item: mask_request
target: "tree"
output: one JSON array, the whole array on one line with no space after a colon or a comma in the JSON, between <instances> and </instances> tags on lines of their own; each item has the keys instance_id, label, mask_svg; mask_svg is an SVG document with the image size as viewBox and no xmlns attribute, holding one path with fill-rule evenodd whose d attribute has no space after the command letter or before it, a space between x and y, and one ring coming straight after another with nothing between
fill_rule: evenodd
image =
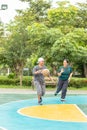
<instances>
[{"instance_id":1,"label":"tree","mask_svg":"<svg viewBox=\"0 0 87 130\"><path fill-rule=\"evenodd\" d=\"M6 60L5 60L6 62L9 66L14 73L15 71L16 76L20 76L20 84L22 87L22 73L24 66L26 63L27 59L30 55L32 50L31 49L30 44L26 41L28 41L28 38L27 31L23 23L22 23L15 21L15 25L14 23L8 26L8 27L10 31L10 33L8 37L6 46L5 47L5 53L4 55Z\"/></svg>"},{"instance_id":2,"label":"tree","mask_svg":"<svg viewBox=\"0 0 87 130\"><path fill-rule=\"evenodd\" d=\"M77 4L78 8L78 11L77 16L75 22L76 20L75 26L79 28L87 28L87 1L84 3L79 3Z\"/></svg>"},{"instance_id":3,"label":"tree","mask_svg":"<svg viewBox=\"0 0 87 130\"><path fill-rule=\"evenodd\" d=\"M1 64L4 59L3 58L2 52L3 54L5 41L6 38L4 36L4 27L2 22L0 22L0 62Z\"/></svg>"},{"instance_id":4,"label":"tree","mask_svg":"<svg viewBox=\"0 0 87 130\"><path fill-rule=\"evenodd\" d=\"M49 23L51 27L58 27L63 28L64 31L64 26L66 30L68 27L68 30L72 31L69 29L73 29L71 28L73 27L75 23L75 19L77 15L78 11L78 8L76 6L69 4L71 3L63 2L58 2L58 7L57 8L49 9L48 14Z\"/></svg>"},{"instance_id":5,"label":"tree","mask_svg":"<svg viewBox=\"0 0 87 130\"><path fill-rule=\"evenodd\" d=\"M22 72L23 68L26 63L27 59L32 53L32 52L35 48L34 49L35 44L33 45L31 41L30 37L27 32L27 26L31 25L34 21L36 21L40 22L42 20L40 19L45 19L46 15L46 11L48 7L49 9L50 3L51 2L47 2L43 0L38 0L36 1L30 1L29 9L27 9L27 10L23 12L22 10L18 10L18 14L15 18L15 21L11 22L8 26L9 33L7 41L7 45L5 47L5 53L3 54L4 56L5 61L4 62L8 64L10 66L11 70L15 72L17 77L18 76L20 75L20 85L22 85Z\"/></svg>"},{"instance_id":6,"label":"tree","mask_svg":"<svg viewBox=\"0 0 87 130\"><path fill-rule=\"evenodd\" d=\"M26 11L18 10L18 14L13 22L9 24L8 29L9 27L9 32L10 32L7 38L7 44L5 48L5 53L4 58L7 64L11 67L13 71L15 71L17 75L21 75L21 78L22 76L22 72L23 68L27 63L27 59L29 64L29 65L33 66L36 62L38 57L42 56L46 59L47 63L48 66L52 66L52 64L60 64L64 58L68 58L74 64L80 68L80 71L84 70L85 77L86 75L86 69L87 63L85 59L86 59L87 43L87 31L85 27L82 23L78 25L76 24L79 23L79 19L77 23L78 18L84 19L85 20L81 20L86 22L86 19L83 12L80 16L80 11L87 10L82 6L74 6L69 3L65 2L58 2L58 6L54 8L51 8L51 4L49 1L43 0L22 0L20 1L25 1L29 3L29 7ZM21 79L20 77L20 81L22 81L22 78ZM84 66L83 68L81 67Z\"/></svg>"},{"instance_id":7,"label":"tree","mask_svg":"<svg viewBox=\"0 0 87 130\"><path fill-rule=\"evenodd\" d=\"M48 10L51 6L51 2L48 0L49 1L45 0L22 0L20 1L27 2L29 3L29 7L28 12L30 13L31 11L32 16L34 16L36 22L44 22L42 21L46 20L47 16L47 12Z\"/></svg>"},{"instance_id":8,"label":"tree","mask_svg":"<svg viewBox=\"0 0 87 130\"><path fill-rule=\"evenodd\" d=\"M83 68L81 69L83 70L80 70L82 74L82 76L87 77L87 57L86 59L87 55L87 30L83 28L77 28L79 29L75 29L73 32L73 38L75 39L78 46L77 51L77 61L74 63L77 63L79 68ZM79 62L80 64L80 65L78 64ZM79 66L81 65L81 67Z\"/></svg>"},{"instance_id":9,"label":"tree","mask_svg":"<svg viewBox=\"0 0 87 130\"><path fill-rule=\"evenodd\" d=\"M74 39L72 40L74 41L71 41L69 36L64 36L60 38L54 43L54 44L51 49L52 53L52 55L55 59L55 61L60 62L61 62L66 58L70 60L72 63L73 61L76 57L75 58L76 52L76 48L77 46Z\"/></svg>"},{"instance_id":10,"label":"tree","mask_svg":"<svg viewBox=\"0 0 87 130\"><path fill-rule=\"evenodd\" d=\"M3 47L4 34L4 27L2 22L0 22L0 48Z\"/></svg>"},{"instance_id":11,"label":"tree","mask_svg":"<svg viewBox=\"0 0 87 130\"><path fill-rule=\"evenodd\" d=\"M51 47L58 38L62 36L60 35L63 35L59 29L57 28L50 28L50 29L46 26L43 24L35 23L31 26L28 26L28 34L30 41L34 47L34 49L35 47L34 52L35 50L38 56L43 56L47 59L49 59L50 55L49 57L50 51L50 49Z\"/></svg>"},{"instance_id":12,"label":"tree","mask_svg":"<svg viewBox=\"0 0 87 130\"><path fill-rule=\"evenodd\" d=\"M62 37L55 42L52 48L52 56L55 57L55 61L60 62L62 62L64 58L68 58L70 61L78 66L78 68L82 68L80 67L83 66L82 70L79 71L82 73L84 72L84 76L87 77L87 59L86 61L87 57L86 59L87 55L87 47L86 43L87 39L86 35L87 37L87 32L83 29L74 29L74 31L67 34Z\"/></svg>"}]
</instances>

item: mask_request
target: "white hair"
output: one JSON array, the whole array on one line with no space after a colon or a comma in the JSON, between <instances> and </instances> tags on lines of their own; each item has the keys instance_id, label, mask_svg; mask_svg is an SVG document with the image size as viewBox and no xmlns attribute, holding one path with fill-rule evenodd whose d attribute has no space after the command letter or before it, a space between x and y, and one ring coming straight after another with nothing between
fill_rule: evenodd
<instances>
[{"instance_id":1,"label":"white hair","mask_svg":"<svg viewBox=\"0 0 87 130\"><path fill-rule=\"evenodd\" d=\"M44 61L44 60L41 56L38 60L38 63L42 61Z\"/></svg>"}]
</instances>

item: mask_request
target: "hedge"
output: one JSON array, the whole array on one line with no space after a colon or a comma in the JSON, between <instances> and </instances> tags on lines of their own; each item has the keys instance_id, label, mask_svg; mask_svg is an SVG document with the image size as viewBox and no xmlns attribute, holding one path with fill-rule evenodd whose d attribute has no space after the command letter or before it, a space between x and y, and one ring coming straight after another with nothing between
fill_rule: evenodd
<instances>
[{"instance_id":1,"label":"hedge","mask_svg":"<svg viewBox=\"0 0 87 130\"><path fill-rule=\"evenodd\" d=\"M4 76L0 76L0 85L20 85L20 80L16 78L11 78ZM23 79L23 83L22 81L23 85L24 86L31 86L31 81L32 77L30 76L24 76Z\"/></svg>"},{"instance_id":2,"label":"hedge","mask_svg":"<svg viewBox=\"0 0 87 130\"><path fill-rule=\"evenodd\" d=\"M81 78L73 77L70 82L68 86L69 87L78 88L87 87L87 78ZM52 87L52 88L57 86L55 85L56 86L48 85L46 86L48 87Z\"/></svg>"},{"instance_id":3,"label":"hedge","mask_svg":"<svg viewBox=\"0 0 87 130\"><path fill-rule=\"evenodd\" d=\"M78 88L87 87L87 78L78 78L74 77L76 78L72 78L69 84L69 87L73 87ZM14 79L6 77L7 76L0 76L0 85L19 85L20 82L19 79L14 78ZM23 86L31 86L32 84L31 85L32 77L33 76L24 76L23 79ZM48 85L47 85L47 87L53 87ZM55 87L55 86L54 85L54 87Z\"/></svg>"},{"instance_id":4,"label":"hedge","mask_svg":"<svg viewBox=\"0 0 87 130\"><path fill-rule=\"evenodd\" d=\"M69 84L69 87L73 87L78 88L87 87L87 78L78 78L74 77L76 78L72 78Z\"/></svg>"}]
</instances>

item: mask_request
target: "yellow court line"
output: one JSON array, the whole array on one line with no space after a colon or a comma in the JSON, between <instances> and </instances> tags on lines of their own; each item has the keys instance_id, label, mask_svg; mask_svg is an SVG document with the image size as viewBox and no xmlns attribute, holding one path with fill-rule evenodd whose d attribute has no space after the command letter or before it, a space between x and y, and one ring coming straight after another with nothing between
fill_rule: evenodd
<instances>
[{"instance_id":1,"label":"yellow court line","mask_svg":"<svg viewBox=\"0 0 87 130\"><path fill-rule=\"evenodd\" d=\"M23 108L19 110L20 113L26 116L34 117L35 118L40 118L50 120L64 121L75 122L87 122L87 118L84 113L80 111L80 110L76 105L72 104L51 104L53 105L49 105L35 106L31 107Z\"/></svg>"}]
</instances>

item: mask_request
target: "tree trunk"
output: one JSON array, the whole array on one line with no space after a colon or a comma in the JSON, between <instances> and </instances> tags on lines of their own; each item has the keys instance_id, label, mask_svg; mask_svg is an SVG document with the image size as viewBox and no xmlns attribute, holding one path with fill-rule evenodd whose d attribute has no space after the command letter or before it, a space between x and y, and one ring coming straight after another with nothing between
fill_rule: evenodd
<instances>
[{"instance_id":1,"label":"tree trunk","mask_svg":"<svg viewBox=\"0 0 87 130\"><path fill-rule=\"evenodd\" d=\"M16 70L15 68L16 76L19 77L20 81L20 86L22 86L23 74L23 67L24 67L23 63L20 63L16 65Z\"/></svg>"},{"instance_id":2,"label":"tree trunk","mask_svg":"<svg viewBox=\"0 0 87 130\"><path fill-rule=\"evenodd\" d=\"M23 70L24 64L22 62L19 67L19 71L20 79L20 86L22 86L23 76Z\"/></svg>"},{"instance_id":3,"label":"tree trunk","mask_svg":"<svg viewBox=\"0 0 87 130\"><path fill-rule=\"evenodd\" d=\"M53 75L56 76L57 75L57 71L55 66L52 67Z\"/></svg>"},{"instance_id":4,"label":"tree trunk","mask_svg":"<svg viewBox=\"0 0 87 130\"><path fill-rule=\"evenodd\" d=\"M84 76L87 77L87 64L85 62L83 66L84 68Z\"/></svg>"},{"instance_id":5,"label":"tree trunk","mask_svg":"<svg viewBox=\"0 0 87 130\"><path fill-rule=\"evenodd\" d=\"M20 86L22 86L23 76L22 70L21 69L20 76Z\"/></svg>"}]
</instances>

